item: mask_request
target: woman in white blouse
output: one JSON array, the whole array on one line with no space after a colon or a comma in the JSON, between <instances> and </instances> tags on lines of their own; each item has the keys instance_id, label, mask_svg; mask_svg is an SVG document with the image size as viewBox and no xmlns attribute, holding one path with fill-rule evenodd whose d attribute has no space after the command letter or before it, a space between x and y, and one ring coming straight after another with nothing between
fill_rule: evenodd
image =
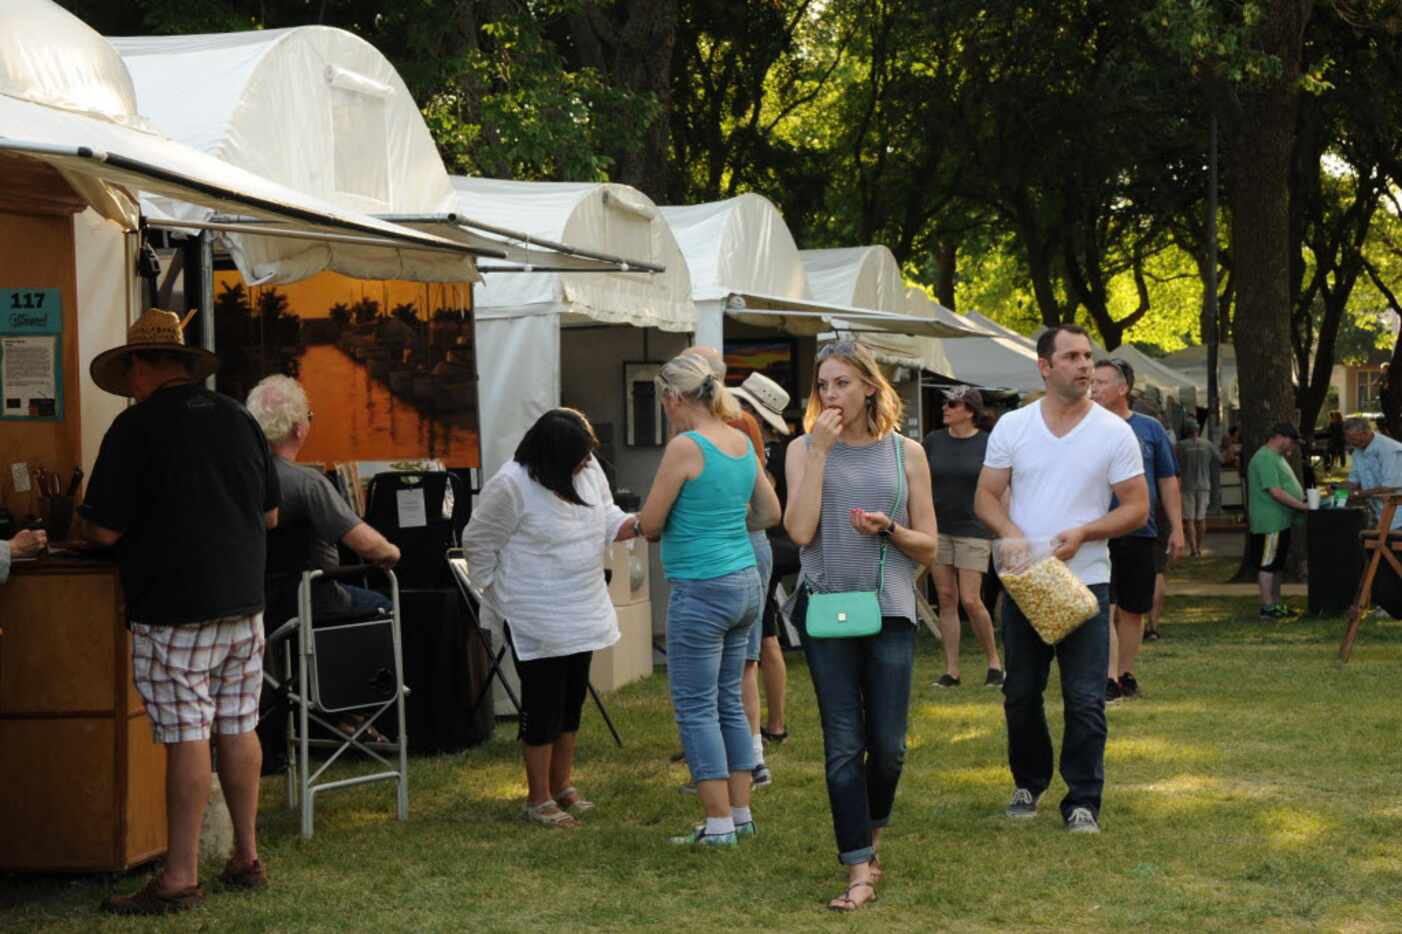
<instances>
[{"instance_id":1,"label":"woman in white blouse","mask_svg":"<svg viewBox=\"0 0 1402 934\"><path fill-rule=\"evenodd\" d=\"M528 431L510 460L485 486L463 535L463 548L475 581L483 588L490 610L504 615L510 629L513 653L521 680L522 708L519 735L522 742L529 790L525 819L548 827L571 828L582 826L574 814L594 807L574 789L571 778L576 736L587 691L591 654L619 640L616 614L608 595L603 572L608 543L634 538L637 520L614 505L604 473L592 454L599 444L584 414L564 408L547 411Z\"/></svg>"}]
</instances>

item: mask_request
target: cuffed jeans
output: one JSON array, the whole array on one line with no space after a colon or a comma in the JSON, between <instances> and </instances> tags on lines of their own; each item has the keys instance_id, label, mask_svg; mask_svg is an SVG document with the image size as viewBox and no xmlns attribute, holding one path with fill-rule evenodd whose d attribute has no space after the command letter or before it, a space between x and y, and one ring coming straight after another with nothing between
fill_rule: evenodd
<instances>
[{"instance_id":1,"label":"cuffed jeans","mask_svg":"<svg viewBox=\"0 0 1402 934\"><path fill-rule=\"evenodd\" d=\"M762 610L770 588L774 560L772 548L767 535L764 531L755 531L750 533L750 540L755 553L761 589L761 618L757 619L749 634L746 659L757 663L761 657L763 630Z\"/></svg>"},{"instance_id":2,"label":"cuffed jeans","mask_svg":"<svg viewBox=\"0 0 1402 934\"><path fill-rule=\"evenodd\" d=\"M1015 785L1039 796L1051 785L1054 750L1043 705L1052 657L1058 659L1064 708L1064 732L1059 771L1069 790L1059 806L1064 820L1076 808L1084 807L1099 817L1104 780L1104 753L1107 735L1105 708L1109 643L1108 620L1108 584L1090 586L1099 603L1099 613L1055 646L1045 644L1011 598L1006 601L1003 616L1004 706L1007 726L1009 763Z\"/></svg>"},{"instance_id":3,"label":"cuffed jeans","mask_svg":"<svg viewBox=\"0 0 1402 934\"><path fill-rule=\"evenodd\" d=\"M693 781L725 779L733 772L749 771L755 766L748 722L741 703L741 681L751 626L758 625L762 603L757 571L753 567L708 580L672 580L667 619L668 676L676 721Z\"/></svg>"},{"instance_id":4,"label":"cuffed jeans","mask_svg":"<svg viewBox=\"0 0 1402 934\"><path fill-rule=\"evenodd\" d=\"M862 638L811 639L806 631L807 590L802 589L795 605L795 614L819 708L825 748L826 781L840 864L851 865L868 862L875 854L872 831L888 825L904 761L915 642L915 627L910 619L885 616L880 633Z\"/></svg>"}]
</instances>

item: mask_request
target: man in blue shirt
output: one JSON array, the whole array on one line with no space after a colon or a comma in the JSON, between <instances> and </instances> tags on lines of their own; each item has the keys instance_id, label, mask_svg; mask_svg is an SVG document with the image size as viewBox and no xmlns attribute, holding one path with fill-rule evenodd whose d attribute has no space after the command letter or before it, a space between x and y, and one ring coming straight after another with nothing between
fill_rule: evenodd
<instances>
[{"instance_id":1,"label":"man in blue shirt","mask_svg":"<svg viewBox=\"0 0 1402 934\"><path fill-rule=\"evenodd\" d=\"M1344 421L1344 437L1347 444L1355 450L1348 481L1353 493L1366 493L1381 488L1402 487L1402 443L1374 432L1369 421L1361 417L1351 417ZM1381 502L1377 499L1367 499L1375 523L1381 519ZM1392 529L1402 529L1402 509L1393 518Z\"/></svg>"},{"instance_id":2,"label":"man in blue shirt","mask_svg":"<svg viewBox=\"0 0 1402 934\"><path fill-rule=\"evenodd\" d=\"M1156 575L1155 560L1158 509L1161 503L1171 525L1168 547L1170 558L1181 556L1184 539L1177 463L1169 433L1156 418L1130 411L1130 397L1134 384L1134 372L1129 363L1115 357L1097 362L1092 382L1092 398L1111 412L1127 420L1139 442L1150 495L1150 508L1146 524L1138 530L1110 541L1111 568L1110 600L1115 608L1109 669L1107 673L1107 701L1138 696L1139 690L1134 670L1143 635L1143 617L1152 610Z\"/></svg>"}]
</instances>

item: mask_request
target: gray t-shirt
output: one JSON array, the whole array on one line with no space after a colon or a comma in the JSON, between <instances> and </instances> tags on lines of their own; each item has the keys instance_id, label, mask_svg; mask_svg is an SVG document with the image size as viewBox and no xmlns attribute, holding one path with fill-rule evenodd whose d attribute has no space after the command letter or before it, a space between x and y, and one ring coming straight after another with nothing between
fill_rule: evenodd
<instances>
[{"instance_id":1,"label":"gray t-shirt","mask_svg":"<svg viewBox=\"0 0 1402 934\"><path fill-rule=\"evenodd\" d=\"M1178 456L1180 464L1180 489L1185 492L1208 492L1211 487L1211 470L1214 462L1220 463L1221 455L1216 445L1200 437L1179 441Z\"/></svg>"},{"instance_id":2,"label":"gray t-shirt","mask_svg":"<svg viewBox=\"0 0 1402 934\"><path fill-rule=\"evenodd\" d=\"M278 521L280 526L291 526L305 523L311 530L310 552L307 557L307 566L323 570L333 570L340 565L337 543L353 528L362 522L322 472L310 467L299 465L277 456L277 468L281 492ZM317 590L316 597L317 610L343 610L350 603L338 585Z\"/></svg>"},{"instance_id":3,"label":"gray t-shirt","mask_svg":"<svg viewBox=\"0 0 1402 934\"><path fill-rule=\"evenodd\" d=\"M939 532L944 535L988 539L993 537L974 512L974 496L987 449L988 433L979 430L969 438L956 438L945 428L928 434L923 443L930 469L935 512Z\"/></svg>"}]
</instances>

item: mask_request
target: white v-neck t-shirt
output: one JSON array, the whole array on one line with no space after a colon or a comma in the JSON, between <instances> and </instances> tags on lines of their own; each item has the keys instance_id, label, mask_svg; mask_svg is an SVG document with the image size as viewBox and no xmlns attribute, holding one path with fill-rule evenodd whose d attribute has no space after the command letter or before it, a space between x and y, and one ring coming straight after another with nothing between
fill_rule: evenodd
<instances>
[{"instance_id":1,"label":"white v-neck t-shirt","mask_svg":"<svg viewBox=\"0 0 1402 934\"><path fill-rule=\"evenodd\" d=\"M1128 422L1097 404L1064 436L1057 438L1047 426L1040 401L1000 417L989 437L983 466L996 469L1011 469L1010 518L1028 539L1043 538L1102 518L1110 509L1113 485L1144 473L1140 446ZM1107 540L1085 541L1067 565L1086 585L1109 583L1110 563Z\"/></svg>"}]
</instances>

